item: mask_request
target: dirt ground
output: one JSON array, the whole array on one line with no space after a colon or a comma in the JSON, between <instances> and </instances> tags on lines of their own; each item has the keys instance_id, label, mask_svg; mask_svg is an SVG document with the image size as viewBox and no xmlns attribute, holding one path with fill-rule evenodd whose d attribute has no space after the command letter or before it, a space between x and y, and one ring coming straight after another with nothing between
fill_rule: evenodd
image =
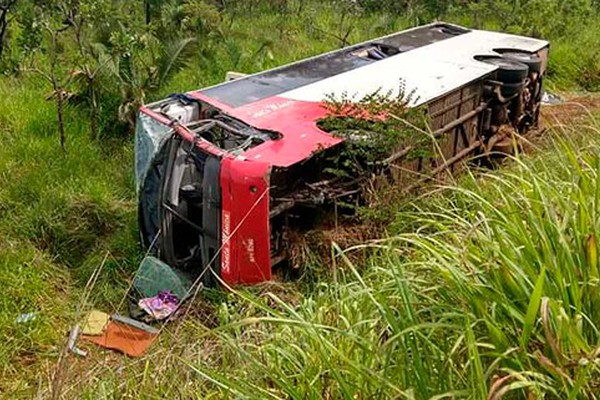
<instances>
[{"instance_id":1,"label":"dirt ground","mask_svg":"<svg viewBox=\"0 0 600 400\"><path fill-rule=\"evenodd\" d=\"M564 102L556 105L546 105L542 106L542 115L541 113L542 122L545 127L568 124L589 115L590 112L600 109L600 95L586 94L588 95L578 95L567 97L565 98Z\"/></svg>"}]
</instances>

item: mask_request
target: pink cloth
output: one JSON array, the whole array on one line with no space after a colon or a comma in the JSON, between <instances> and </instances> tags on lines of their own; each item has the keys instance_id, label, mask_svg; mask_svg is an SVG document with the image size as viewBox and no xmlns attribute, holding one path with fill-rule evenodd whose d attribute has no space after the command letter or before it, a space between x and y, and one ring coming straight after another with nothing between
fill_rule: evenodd
<instances>
[{"instance_id":1,"label":"pink cloth","mask_svg":"<svg viewBox=\"0 0 600 400\"><path fill-rule=\"evenodd\" d=\"M179 305L179 301L177 297L169 291L165 292L161 292L156 296L139 300L138 305L142 309L156 320L161 320L165 319L175 312Z\"/></svg>"}]
</instances>

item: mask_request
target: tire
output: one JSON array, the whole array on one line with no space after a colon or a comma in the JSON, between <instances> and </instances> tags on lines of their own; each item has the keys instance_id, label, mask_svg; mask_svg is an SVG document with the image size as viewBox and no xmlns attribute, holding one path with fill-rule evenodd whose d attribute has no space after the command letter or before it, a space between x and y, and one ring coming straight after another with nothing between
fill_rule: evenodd
<instances>
[{"instance_id":1,"label":"tire","mask_svg":"<svg viewBox=\"0 0 600 400\"><path fill-rule=\"evenodd\" d=\"M501 86L501 95L507 98L511 97L517 94L523 89L524 85L520 82L518 83L506 83Z\"/></svg>"},{"instance_id":2,"label":"tire","mask_svg":"<svg viewBox=\"0 0 600 400\"><path fill-rule=\"evenodd\" d=\"M503 83L519 83L524 81L527 77L529 73L529 68L526 64L506 58L498 57L490 58L481 59L482 62L496 66L498 68L495 72L495 79Z\"/></svg>"},{"instance_id":3,"label":"tire","mask_svg":"<svg viewBox=\"0 0 600 400\"><path fill-rule=\"evenodd\" d=\"M503 58L519 62L528 66L530 73L540 72L542 67L542 61L540 57L536 54L519 51L507 51L502 53L502 58Z\"/></svg>"}]
</instances>

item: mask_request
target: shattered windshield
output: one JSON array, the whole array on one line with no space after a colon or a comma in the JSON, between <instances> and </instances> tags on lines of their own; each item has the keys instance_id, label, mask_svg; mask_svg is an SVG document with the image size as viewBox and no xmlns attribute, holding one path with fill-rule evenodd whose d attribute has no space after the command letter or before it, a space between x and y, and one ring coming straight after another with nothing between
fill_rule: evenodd
<instances>
[{"instance_id":1,"label":"shattered windshield","mask_svg":"<svg viewBox=\"0 0 600 400\"><path fill-rule=\"evenodd\" d=\"M160 149L171 132L171 128L165 125L160 123L151 117L143 113L139 113L136 126L135 141L135 160L136 188L139 192L144 181L145 177L153 159Z\"/></svg>"}]
</instances>

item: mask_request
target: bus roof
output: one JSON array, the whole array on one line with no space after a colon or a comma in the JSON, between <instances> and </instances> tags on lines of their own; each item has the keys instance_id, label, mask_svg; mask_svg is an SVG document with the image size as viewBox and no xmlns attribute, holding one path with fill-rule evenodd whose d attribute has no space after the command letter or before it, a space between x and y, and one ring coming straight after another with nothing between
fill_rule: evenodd
<instances>
[{"instance_id":1,"label":"bus roof","mask_svg":"<svg viewBox=\"0 0 600 400\"><path fill-rule=\"evenodd\" d=\"M277 166L288 166L307 158L316 151L337 144L341 140L320 130L316 123L326 113L320 103L328 96L345 93L360 98L379 89L396 96L402 84L406 93L411 93L412 105L416 106L427 103L494 72L497 66L479 61L474 57L500 55L496 50L516 49L529 52L537 52L548 46L548 41L502 33L468 29L444 23L434 23L359 44L197 91L189 92L190 96L212 104L227 113L257 128L275 131L281 133L282 139L268 142L244 152L244 157L268 162Z\"/></svg>"},{"instance_id":2,"label":"bus roof","mask_svg":"<svg viewBox=\"0 0 600 400\"><path fill-rule=\"evenodd\" d=\"M407 86L407 91L415 91L415 105L428 102L469 82L492 72L498 67L475 60L474 56L499 55L493 51L499 49L516 49L535 52L547 46L548 42L542 40L496 32L472 30L441 22L415 28L372 40L232 81L200 90L203 95L235 108L259 101L268 97L277 96L306 101L322 101L326 95L342 91L357 95L370 93L379 88L387 91L397 89L402 79ZM376 59L356 53L373 45L382 45L388 48L397 49L397 53L381 59Z\"/></svg>"}]
</instances>

